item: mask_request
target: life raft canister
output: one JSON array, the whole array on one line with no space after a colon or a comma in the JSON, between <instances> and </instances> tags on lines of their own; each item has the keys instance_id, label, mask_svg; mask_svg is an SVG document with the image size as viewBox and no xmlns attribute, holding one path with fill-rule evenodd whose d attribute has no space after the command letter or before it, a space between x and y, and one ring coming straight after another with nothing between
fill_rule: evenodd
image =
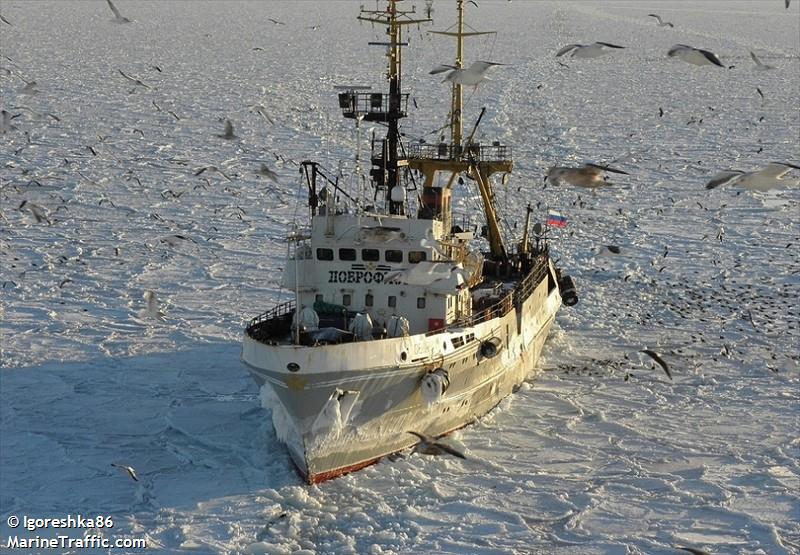
<instances>
[{"instance_id":1,"label":"life raft canister","mask_svg":"<svg viewBox=\"0 0 800 555\"><path fill-rule=\"evenodd\" d=\"M575 306L578 302L578 298L576 286L573 279L569 276L565 274L558 283L562 300L565 305L570 306Z\"/></svg>"},{"instance_id":2,"label":"life raft canister","mask_svg":"<svg viewBox=\"0 0 800 555\"><path fill-rule=\"evenodd\" d=\"M449 387L450 381L448 371L442 368L438 368L427 373L422 377L421 384L421 389L423 397L429 405L441 399Z\"/></svg>"}]
</instances>

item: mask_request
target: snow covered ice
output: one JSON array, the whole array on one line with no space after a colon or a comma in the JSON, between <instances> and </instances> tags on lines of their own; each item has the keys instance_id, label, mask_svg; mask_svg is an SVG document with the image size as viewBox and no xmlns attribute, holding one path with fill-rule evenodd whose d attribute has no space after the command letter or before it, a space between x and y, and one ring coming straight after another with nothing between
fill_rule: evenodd
<instances>
[{"instance_id":1,"label":"snow covered ice","mask_svg":"<svg viewBox=\"0 0 800 555\"><path fill-rule=\"evenodd\" d=\"M800 554L800 369L800 191L796 186L757 194L732 185L707 191L704 184L722 169L757 169L772 161L800 163L800 2L719 0L692 2L491 2L466 7L472 26L501 32L468 42L467 59L504 63L466 100L466 126L487 106L478 136L514 146L515 172L496 197L507 228L520 227L528 201L540 222L551 208L568 217L568 227L552 232L555 257L576 278L582 302L560 311L538 375L484 419L448 438L468 459L408 453L320 486L303 486L238 355L244 321L289 296L279 288L287 232L305 199L294 162L308 158L351 169L356 141L353 123L341 120L334 85L382 83L383 51L366 43L385 40L380 29L355 21L360 2L156 2L116 0L115 6L131 23L117 26L106 2L1 2L0 107L16 117L3 121L0 155L0 282L2 286L2 367L0 371L0 537L9 537L8 516L56 517L76 513L113 515L115 535L148 538L148 553L202 552L245 553L673 554L680 545L718 553ZM435 142L448 110L449 86L427 71L453 57L453 43L424 31L447 28L455 19L454 3L438 0L432 25L409 29L403 87L419 105L403 123L407 139ZM542 187L547 167L605 163L628 172L595 193L566 185ZM597 59L555 58L561 46L596 41L626 46ZM694 66L665 55L677 43L713 51L726 67ZM457 211L475 211L475 193L469 180L458 192ZM670 366L672 381L640 349L656 350ZM147 318L146 291L151 291L164 318ZM133 466L139 479L136 483L110 463ZM759 72L749 52L777 69ZM598 255L603 245L618 245L619 254ZM276 173L276 179L259 176L262 163ZM236 137L219 137L230 119ZM658 28L653 11L675 26Z\"/></svg>"}]
</instances>

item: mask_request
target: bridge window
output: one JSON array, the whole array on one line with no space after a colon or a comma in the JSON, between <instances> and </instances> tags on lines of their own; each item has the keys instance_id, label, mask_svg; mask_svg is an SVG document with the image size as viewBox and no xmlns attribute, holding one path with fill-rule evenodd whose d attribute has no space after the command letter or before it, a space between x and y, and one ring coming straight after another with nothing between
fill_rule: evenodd
<instances>
[{"instance_id":1,"label":"bridge window","mask_svg":"<svg viewBox=\"0 0 800 555\"><path fill-rule=\"evenodd\" d=\"M352 261L356 260L356 250L351 248L339 248L339 259L346 261Z\"/></svg>"},{"instance_id":2,"label":"bridge window","mask_svg":"<svg viewBox=\"0 0 800 555\"><path fill-rule=\"evenodd\" d=\"M397 304L396 296L389 296L388 299L388 306L392 308L396 308Z\"/></svg>"},{"instance_id":3,"label":"bridge window","mask_svg":"<svg viewBox=\"0 0 800 555\"><path fill-rule=\"evenodd\" d=\"M428 254L424 251L409 251L408 255L408 259L409 263L418 263L426 260Z\"/></svg>"},{"instance_id":4,"label":"bridge window","mask_svg":"<svg viewBox=\"0 0 800 555\"><path fill-rule=\"evenodd\" d=\"M366 294L365 299L365 306L368 307L372 307L374 303L374 298L372 294Z\"/></svg>"},{"instance_id":5,"label":"bridge window","mask_svg":"<svg viewBox=\"0 0 800 555\"><path fill-rule=\"evenodd\" d=\"M417 300L417 305L418 309L424 309L426 305L426 301L425 297L418 297Z\"/></svg>"},{"instance_id":6,"label":"bridge window","mask_svg":"<svg viewBox=\"0 0 800 555\"><path fill-rule=\"evenodd\" d=\"M362 249L362 261L379 261L380 257L379 256L379 250L375 249Z\"/></svg>"},{"instance_id":7,"label":"bridge window","mask_svg":"<svg viewBox=\"0 0 800 555\"><path fill-rule=\"evenodd\" d=\"M315 303L317 302L321 302L320 303L324 301L324 297L323 294L316 294L315 297Z\"/></svg>"},{"instance_id":8,"label":"bridge window","mask_svg":"<svg viewBox=\"0 0 800 555\"><path fill-rule=\"evenodd\" d=\"M317 259L324 261L333 261L333 250L328 248L317 248Z\"/></svg>"},{"instance_id":9,"label":"bridge window","mask_svg":"<svg viewBox=\"0 0 800 555\"><path fill-rule=\"evenodd\" d=\"M385 250L385 261L390 262L403 263L403 252L400 250Z\"/></svg>"},{"instance_id":10,"label":"bridge window","mask_svg":"<svg viewBox=\"0 0 800 555\"><path fill-rule=\"evenodd\" d=\"M345 306L350 306L351 304L351 295L349 294L343 294L342 297L342 304Z\"/></svg>"}]
</instances>

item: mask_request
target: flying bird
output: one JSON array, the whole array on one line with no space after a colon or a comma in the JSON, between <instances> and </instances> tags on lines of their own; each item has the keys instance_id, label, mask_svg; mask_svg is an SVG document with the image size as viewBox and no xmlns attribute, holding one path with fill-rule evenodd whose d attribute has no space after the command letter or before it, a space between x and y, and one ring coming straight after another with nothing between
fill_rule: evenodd
<instances>
[{"instance_id":1,"label":"flying bird","mask_svg":"<svg viewBox=\"0 0 800 555\"><path fill-rule=\"evenodd\" d=\"M16 130L17 128L11 121L13 117L9 112L4 109L0 113L1 117L0 122L0 134L4 134L8 132Z\"/></svg>"},{"instance_id":2,"label":"flying bird","mask_svg":"<svg viewBox=\"0 0 800 555\"><path fill-rule=\"evenodd\" d=\"M571 44L562 48L556 53L556 57L562 56L572 51L571 58L596 58L607 54L611 52L615 49L623 49L626 47L604 42L593 42L595 43L585 45L577 44Z\"/></svg>"},{"instance_id":3,"label":"flying bird","mask_svg":"<svg viewBox=\"0 0 800 555\"><path fill-rule=\"evenodd\" d=\"M693 555L711 555L710 553L704 550L690 547L676 547L676 549L686 551L692 554ZM788 4L788 0L787 1L787 6Z\"/></svg>"},{"instance_id":4,"label":"flying bird","mask_svg":"<svg viewBox=\"0 0 800 555\"><path fill-rule=\"evenodd\" d=\"M450 65L440 65L431 70L429 74L433 75L446 72L447 74L442 82L450 81L455 84L475 86L488 79L486 73L492 68L506 64L484 61L475 61L467 68L460 68Z\"/></svg>"},{"instance_id":5,"label":"flying bird","mask_svg":"<svg viewBox=\"0 0 800 555\"><path fill-rule=\"evenodd\" d=\"M699 49L686 45L680 44L676 44L669 49L667 53L668 57L676 57L688 63L699 66L708 65L714 65L720 67L725 67L717 56L712 52L707 50Z\"/></svg>"},{"instance_id":6,"label":"flying bird","mask_svg":"<svg viewBox=\"0 0 800 555\"><path fill-rule=\"evenodd\" d=\"M616 255L621 254L621 247L614 245L606 245L601 247L599 251L599 255L603 256Z\"/></svg>"},{"instance_id":7,"label":"flying bird","mask_svg":"<svg viewBox=\"0 0 800 555\"><path fill-rule=\"evenodd\" d=\"M125 472L135 481L139 481L138 477L136 473L135 469L130 466L121 464L111 463L111 466L121 470Z\"/></svg>"},{"instance_id":8,"label":"flying bird","mask_svg":"<svg viewBox=\"0 0 800 555\"><path fill-rule=\"evenodd\" d=\"M111 0L106 0L109 6L115 17L113 21L120 24L129 23L133 21L122 16L119 11L114 5Z\"/></svg>"},{"instance_id":9,"label":"flying bird","mask_svg":"<svg viewBox=\"0 0 800 555\"><path fill-rule=\"evenodd\" d=\"M227 181L232 181L230 177L221 170L214 166L206 166L195 171L194 176L198 176L202 174L207 171L212 172L216 172L223 176Z\"/></svg>"},{"instance_id":10,"label":"flying bird","mask_svg":"<svg viewBox=\"0 0 800 555\"><path fill-rule=\"evenodd\" d=\"M576 186L593 189L601 186L612 185L607 179L606 172L628 175L628 172L606 166L589 163L587 163L578 168L566 167L551 167L544 179L545 182L550 181L557 185L563 182Z\"/></svg>"},{"instance_id":11,"label":"flying bird","mask_svg":"<svg viewBox=\"0 0 800 555\"><path fill-rule=\"evenodd\" d=\"M674 25L670 22L664 22L660 16L656 14L648 14L649 17L654 17L656 20L659 27L667 27L674 28Z\"/></svg>"},{"instance_id":12,"label":"flying bird","mask_svg":"<svg viewBox=\"0 0 800 555\"><path fill-rule=\"evenodd\" d=\"M22 212L28 212L33 216L37 223L45 222L49 225L53 225L49 218L47 210L43 207L25 200L23 200L17 209Z\"/></svg>"},{"instance_id":13,"label":"flying bird","mask_svg":"<svg viewBox=\"0 0 800 555\"><path fill-rule=\"evenodd\" d=\"M751 50L750 55L752 59L756 65L756 70L771 70L776 69L774 66L768 65L761 62L756 55Z\"/></svg>"},{"instance_id":14,"label":"flying bird","mask_svg":"<svg viewBox=\"0 0 800 555\"><path fill-rule=\"evenodd\" d=\"M146 301L145 316L162 321L166 321L165 315L159 308L157 299L153 291L148 290L144 292L143 297Z\"/></svg>"},{"instance_id":15,"label":"flying bird","mask_svg":"<svg viewBox=\"0 0 800 555\"><path fill-rule=\"evenodd\" d=\"M39 93L39 91L36 87L37 85L36 81L26 81L26 85L20 89L19 88L18 94L23 95L34 95Z\"/></svg>"},{"instance_id":16,"label":"flying bird","mask_svg":"<svg viewBox=\"0 0 800 555\"><path fill-rule=\"evenodd\" d=\"M713 189L725 185L735 185L751 191L765 192L775 188L789 186L800 186L800 179L781 179L794 168L800 170L800 166L782 162L773 162L759 170L748 172L737 170L725 170L715 175L706 185L706 189Z\"/></svg>"},{"instance_id":17,"label":"flying bird","mask_svg":"<svg viewBox=\"0 0 800 555\"><path fill-rule=\"evenodd\" d=\"M264 106L260 105L255 105L251 107L251 111L256 113L260 115L269 123L273 125L275 124L274 120L268 115Z\"/></svg>"},{"instance_id":18,"label":"flying bird","mask_svg":"<svg viewBox=\"0 0 800 555\"><path fill-rule=\"evenodd\" d=\"M269 168L266 164L262 163L260 167L256 172L258 175L266 177L276 183L279 183L278 174Z\"/></svg>"},{"instance_id":19,"label":"flying bird","mask_svg":"<svg viewBox=\"0 0 800 555\"><path fill-rule=\"evenodd\" d=\"M151 88L138 79L132 77L126 74L120 69L118 69L119 73L127 80L131 82L137 86L139 86L143 87L147 89Z\"/></svg>"},{"instance_id":20,"label":"flying bird","mask_svg":"<svg viewBox=\"0 0 800 555\"><path fill-rule=\"evenodd\" d=\"M5 23L10 26L14 26L1 14L0 15L0 21L4 22Z\"/></svg>"},{"instance_id":21,"label":"flying bird","mask_svg":"<svg viewBox=\"0 0 800 555\"><path fill-rule=\"evenodd\" d=\"M234 133L234 129L233 125L231 121L226 119L225 123L224 134L219 134L216 136L229 140L236 138L236 136Z\"/></svg>"},{"instance_id":22,"label":"flying bird","mask_svg":"<svg viewBox=\"0 0 800 555\"><path fill-rule=\"evenodd\" d=\"M285 25L285 23L278 20L272 18L268 18L268 20L276 25Z\"/></svg>"},{"instance_id":23,"label":"flying bird","mask_svg":"<svg viewBox=\"0 0 800 555\"><path fill-rule=\"evenodd\" d=\"M672 375L666 362L662 359L660 355L654 351L649 349L644 349L639 351L647 355L660 365L663 370L670 380L672 380Z\"/></svg>"},{"instance_id":24,"label":"flying bird","mask_svg":"<svg viewBox=\"0 0 800 555\"><path fill-rule=\"evenodd\" d=\"M434 455L449 454L465 460L467 458L463 453L448 445L424 434L413 431L406 432L419 438L420 440L419 444L417 444L416 450L421 453Z\"/></svg>"}]
</instances>

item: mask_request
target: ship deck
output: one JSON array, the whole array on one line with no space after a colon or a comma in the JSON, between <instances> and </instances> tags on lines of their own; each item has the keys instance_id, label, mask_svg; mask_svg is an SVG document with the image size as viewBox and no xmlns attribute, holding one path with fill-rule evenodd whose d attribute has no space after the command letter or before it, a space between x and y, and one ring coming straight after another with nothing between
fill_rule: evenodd
<instances>
[{"instance_id":1,"label":"ship deck","mask_svg":"<svg viewBox=\"0 0 800 555\"><path fill-rule=\"evenodd\" d=\"M471 289L473 304L471 314L449 323L445 326L435 330L411 330L412 334L423 333L430 335L447 332L448 330L472 327L487 320L503 316L517 306L530 295L538 284L549 277L552 282L551 288L555 287L555 277L548 273L548 256L544 252L535 258L532 266L526 274L503 280L485 280ZM356 341L355 335L348 330L348 326L357 313L349 311L331 314L320 314L319 329L311 331L301 331L296 337L293 331L292 324L296 308L296 301L292 300L281 304L257 316L250 321L246 329L247 335L252 339L267 345L291 345L297 343L309 347L346 343ZM373 333L373 340L380 340L389 338L384 329L376 329Z\"/></svg>"}]
</instances>

